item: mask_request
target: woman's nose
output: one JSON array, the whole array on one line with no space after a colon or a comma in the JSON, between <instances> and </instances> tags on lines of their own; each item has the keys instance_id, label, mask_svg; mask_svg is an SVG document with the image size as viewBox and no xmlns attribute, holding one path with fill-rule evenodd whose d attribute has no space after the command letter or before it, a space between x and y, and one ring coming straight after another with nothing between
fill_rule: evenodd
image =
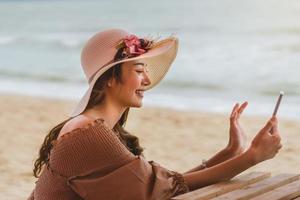
<instances>
[{"instance_id":1,"label":"woman's nose","mask_svg":"<svg viewBox=\"0 0 300 200\"><path fill-rule=\"evenodd\" d=\"M143 83L145 85L150 85L151 83L151 81L149 77L148 72L147 72L142 73L144 74Z\"/></svg>"}]
</instances>

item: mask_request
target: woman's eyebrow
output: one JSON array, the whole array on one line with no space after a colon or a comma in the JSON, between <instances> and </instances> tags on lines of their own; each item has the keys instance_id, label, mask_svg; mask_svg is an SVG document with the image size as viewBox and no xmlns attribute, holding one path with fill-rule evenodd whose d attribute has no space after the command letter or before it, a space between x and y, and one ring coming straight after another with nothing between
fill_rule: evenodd
<instances>
[{"instance_id":1,"label":"woman's eyebrow","mask_svg":"<svg viewBox=\"0 0 300 200\"><path fill-rule=\"evenodd\" d=\"M140 65L145 66L145 64L143 63L134 63L134 65Z\"/></svg>"}]
</instances>

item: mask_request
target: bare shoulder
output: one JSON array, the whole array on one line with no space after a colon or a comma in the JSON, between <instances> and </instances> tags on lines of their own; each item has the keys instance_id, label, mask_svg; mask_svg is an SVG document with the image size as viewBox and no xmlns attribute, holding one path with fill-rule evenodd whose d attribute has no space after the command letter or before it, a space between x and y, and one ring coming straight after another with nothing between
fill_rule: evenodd
<instances>
[{"instance_id":1,"label":"bare shoulder","mask_svg":"<svg viewBox=\"0 0 300 200\"><path fill-rule=\"evenodd\" d=\"M63 135L74 130L78 128L82 128L88 125L88 124L93 120L83 115L79 115L77 116L66 123L62 128L59 134L57 139L58 139Z\"/></svg>"}]
</instances>

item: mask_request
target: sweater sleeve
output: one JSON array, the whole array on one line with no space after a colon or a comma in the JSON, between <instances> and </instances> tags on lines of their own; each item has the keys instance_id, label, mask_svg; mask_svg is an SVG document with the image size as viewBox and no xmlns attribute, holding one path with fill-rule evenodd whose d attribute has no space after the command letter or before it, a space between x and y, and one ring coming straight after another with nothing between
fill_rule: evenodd
<instances>
[{"instance_id":1,"label":"sweater sleeve","mask_svg":"<svg viewBox=\"0 0 300 200\"><path fill-rule=\"evenodd\" d=\"M137 156L133 161L114 170L106 174L101 173L101 171L94 171L87 174L82 174L78 176L72 177L68 180L68 185L82 198L86 200L107 199L117 199L130 200L134 199L145 200L167 200L174 196L188 192L189 189L181 173L168 170L157 163L153 161L148 162L142 156Z\"/></svg>"}]
</instances>

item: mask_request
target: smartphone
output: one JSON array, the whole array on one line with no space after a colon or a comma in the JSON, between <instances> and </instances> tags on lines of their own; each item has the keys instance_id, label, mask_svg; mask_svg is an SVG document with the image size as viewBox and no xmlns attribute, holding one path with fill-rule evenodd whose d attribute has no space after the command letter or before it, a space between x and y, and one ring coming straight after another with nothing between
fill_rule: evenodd
<instances>
[{"instance_id":1,"label":"smartphone","mask_svg":"<svg viewBox=\"0 0 300 200\"><path fill-rule=\"evenodd\" d=\"M281 91L277 100L277 102L273 112L272 116L276 116L278 110L283 96L285 94L283 93L285 92Z\"/></svg>"}]
</instances>

